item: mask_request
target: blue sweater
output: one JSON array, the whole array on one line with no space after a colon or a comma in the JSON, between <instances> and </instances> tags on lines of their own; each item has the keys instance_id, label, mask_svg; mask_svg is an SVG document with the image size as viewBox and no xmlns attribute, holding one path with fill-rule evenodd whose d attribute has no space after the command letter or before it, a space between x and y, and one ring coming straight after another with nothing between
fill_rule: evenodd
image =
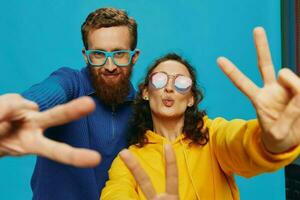
<instances>
[{"instance_id":1,"label":"blue sweater","mask_svg":"<svg viewBox=\"0 0 300 200\"><path fill-rule=\"evenodd\" d=\"M91 96L94 100L96 104L96 110L91 114L78 120L65 125L48 129L45 133L46 136L57 141L65 142L73 146L78 147L93 149L101 153L102 157L102 161L99 166L94 168L82 169L69 166L52 161L42 157L37 157L35 168L31 181L31 185L33 193L33 199L44 200L98 200L105 183L108 178L108 171L113 160L121 149L126 148L126 139L125 135L129 117L132 114L131 105L135 95L135 92L131 84L131 90L124 103L115 107L104 105L95 95L95 91L90 80L88 69L84 68L80 71L75 70L68 68L61 68L50 75L47 79L40 83L33 86L22 94L26 98L35 102L40 106L40 110L46 110L56 105L64 103L81 96Z\"/></svg>"}]
</instances>

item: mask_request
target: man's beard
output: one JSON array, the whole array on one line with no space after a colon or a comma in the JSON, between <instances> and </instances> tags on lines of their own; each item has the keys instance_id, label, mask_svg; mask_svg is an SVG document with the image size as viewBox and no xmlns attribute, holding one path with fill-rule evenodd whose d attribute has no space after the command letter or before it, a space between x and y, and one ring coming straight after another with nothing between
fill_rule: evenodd
<instances>
[{"instance_id":1,"label":"man's beard","mask_svg":"<svg viewBox=\"0 0 300 200\"><path fill-rule=\"evenodd\" d=\"M127 73L121 70L120 75L119 81L115 83L110 83L103 79L102 74L101 76L102 71L100 70L94 69L91 67L89 67L89 71L94 88L95 88L96 94L105 104L109 105L120 104L124 102L130 91L130 85L131 69L129 69ZM129 66L127 66L131 68L133 67Z\"/></svg>"}]
</instances>

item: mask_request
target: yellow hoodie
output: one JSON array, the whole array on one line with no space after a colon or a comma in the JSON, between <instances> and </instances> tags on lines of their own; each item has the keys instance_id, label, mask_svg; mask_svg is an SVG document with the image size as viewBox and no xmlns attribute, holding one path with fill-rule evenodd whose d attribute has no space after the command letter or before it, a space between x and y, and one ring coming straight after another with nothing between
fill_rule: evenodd
<instances>
[{"instance_id":1,"label":"yellow hoodie","mask_svg":"<svg viewBox=\"0 0 300 200\"><path fill-rule=\"evenodd\" d=\"M228 121L222 118L217 118L213 120L205 118L204 123L209 131L209 142L204 146L189 145L190 140L183 140L185 135L181 134L175 141L171 143L176 155L179 179L179 195L181 200L191 200L196 199L207 200L226 200L239 199L239 193L234 180L233 173L246 177L251 177L264 172L270 172L278 169L292 162L298 155L300 151L300 146L282 154L272 154L265 149L261 141L260 134L260 129L257 120L244 121L239 119ZM151 131L147 131L146 136L150 143L141 148L132 145L129 149L139 161L141 165L148 175L158 193L165 193L165 169L164 144L168 143L167 139ZM146 199L130 172L122 161L119 156L114 161L109 172L109 178L104 189L102 190L101 199L108 200Z\"/></svg>"}]
</instances>

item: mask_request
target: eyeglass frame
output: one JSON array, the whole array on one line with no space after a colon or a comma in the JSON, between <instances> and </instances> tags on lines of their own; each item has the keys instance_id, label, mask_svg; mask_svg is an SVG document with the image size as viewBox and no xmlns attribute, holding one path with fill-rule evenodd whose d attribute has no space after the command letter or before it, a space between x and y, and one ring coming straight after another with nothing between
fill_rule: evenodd
<instances>
[{"instance_id":1,"label":"eyeglass frame","mask_svg":"<svg viewBox=\"0 0 300 200\"><path fill-rule=\"evenodd\" d=\"M94 67L101 67L106 64L108 58L110 57L114 64L119 67L124 67L128 66L131 62L132 61L132 57L136 54L136 49L132 50L125 50L109 51L111 52L100 50L94 49L90 49L88 50L84 50L86 56L90 65ZM93 52L99 52L104 53L105 57L103 64L99 65L97 65L93 64L90 58L90 54ZM116 63L114 58L114 54L119 53L121 52L125 52L129 53L129 60L127 64L121 64L121 65Z\"/></svg>"},{"instance_id":2,"label":"eyeglass frame","mask_svg":"<svg viewBox=\"0 0 300 200\"><path fill-rule=\"evenodd\" d=\"M160 71L158 72L151 73L148 77L148 80L151 87L152 88L156 90L162 89L166 87L167 87L168 83L170 79L170 76L173 80L172 81L172 85L175 89L178 92L182 94L184 94L188 93L191 89L193 85L193 81L192 81L191 77L189 77L185 75L181 74L171 75L163 71ZM158 88L154 85L152 81L152 77L156 74L159 74L157 73L162 73L166 75L167 76L167 80L165 85L162 87ZM188 87L183 91L181 91L177 86L176 88L175 81L177 77L178 77L181 76L189 78L191 81L191 85Z\"/></svg>"}]
</instances>

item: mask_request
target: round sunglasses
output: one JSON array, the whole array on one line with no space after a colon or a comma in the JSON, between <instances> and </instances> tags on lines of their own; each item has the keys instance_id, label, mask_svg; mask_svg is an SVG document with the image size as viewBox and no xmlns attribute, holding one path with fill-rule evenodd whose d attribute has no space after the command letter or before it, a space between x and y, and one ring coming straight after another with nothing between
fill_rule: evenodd
<instances>
[{"instance_id":1,"label":"round sunglasses","mask_svg":"<svg viewBox=\"0 0 300 200\"><path fill-rule=\"evenodd\" d=\"M150 73L149 80L150 86L154 89L160 89L166 87L166 86L168 83L170 77L174 78L173 79L173 85L177 92L182 93L182 94L186 93L191 90L192 84L192 80L190 77L179 74L175 75L170 75L165 72L156 72L151 74Z\"/></svg>"}]
</instances>

